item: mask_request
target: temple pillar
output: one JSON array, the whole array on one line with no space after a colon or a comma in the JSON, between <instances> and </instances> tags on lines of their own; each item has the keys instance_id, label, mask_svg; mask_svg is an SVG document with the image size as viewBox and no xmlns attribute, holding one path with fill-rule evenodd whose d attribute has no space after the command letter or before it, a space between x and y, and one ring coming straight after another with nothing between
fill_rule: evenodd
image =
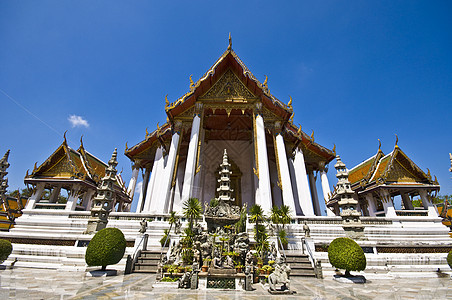
<instances>
[{"instance_id":1,"label":"temple pillar","mask_svg":"<svg viewBox=\"0 0 452 300\"><path fill-rule=\"evenodd\" d=\"M153 167L152 169L150 178L147 189L143 212L149 212L152 204L152 199L154 194L154 188L156 184L157 179L160 174L158 172L160 162L162 161L163 153L162 147L158 147L155 154L154 159Z\"/></svg>"},{"instance_id":2,"label":"temple pillar","mask_svg":"<svg viewBox=\"0 0 452 300\"><path fill-rule=\"evenodd\" d=\"M28 201L26 207L27 210L36 208L35 207L35 204L39 201L41 197L45 187L44 183L38 183L36 186L36 188L33 194L30 196Z\"/></svg>"},{"instance_id":3,"label":"temple pillar","mask_svg":"<svg viewBox=\"0 0 452 300\"><path fill-rule=\"evenodd\" d=\"M320 173L321 177L321 183L325 205L327 216L335 216L334 212L327 207L326 204L328 202L329 198L329 196L331 193L327 176L327 169L324 165L323 167L323 169Z\"/></svg>"},{"instance_id":4,"label":"temple pillar","mask_svg":"<svg viewBox=\"0 0 452 300\"><path fill-rule=\"evenodd\" d=\"M62 186L58 185L53 188L51 193L49 197L49 203L57 203L59 195L60 195L61 187Z\"/></svg>"},{"instance_id":5,"label":"temple pillar","mask_svg":"<svg viewBox=\"0 0 452 300\"><path fill-rule=\"evenodd\" d=\"M312 203L314 210L314 212L316 216L321 216L320 205L319 207L319 202L316 185L316 178L315 178L313 170L311 170L308 172L310 191L311 189Z\"/></svg>"},{"instance_id":6,"label":"temple pillar","mask_svg":"<svg viewBox=\"0 0 452 300\"><path fill-rule=\"evenodd\" d=\"M92 207L92 203L93 197L96 191L97 190L89 190L84 194L84 198L83 202L85 203L85 209L86 211L90 211L91 207Z\"/></svg>"},{"instance_id":7,"label":"temple pillar","mask_svg":"<svg viewBox=\"0 0 452 300\"><path fill-rule=\"evenodd\" d=\"M186 162L184 178L182 190L181 204L188 200L192 195L194 184L194 180L196 168L197 153L201 118L202 103L195 103L195 114L193 118L190 139ZM172 209L177 211L181 209L181 207L177 207L174 204Z\"/></svg>"},{"instance_id":8,"label":"temple pillar","mask_svg":"<svg viewBox=\"0 0 452 300\"><path fill-rule=\"evenodd\" d=\"M383 189L380 193L381 198L385 214L386 217L397 217L393 203L393 201L388 191L384 190Z\"/></svg>"},{"instance_id":9,"label":"temple pillar","mask_svg":"<svg viewBox=\"0 0 452 300\"><path fill-rule=\"evenodd\" d=\"M411 201L409 196L405 193L401 193L402 202L405 210L414 210L414 208Z\"/></svg>"},{"instance_id":10,"label":"temple pillar","mask_svg":"<svg viewBox=\"0 0 452 300\"><path fill-rule=\"evenodd\" d=\"M136 210L137 213L141 213L143 211L145 199L146 199L147 189L150 175L150 171L149 168L147 168L146 167L145 172L143 175L142 189L139 198Z\"/></svg>"},{"instance_id":11,"label":"temple pillar","mask_svg":"<svg viewBox=\"0 0 452 300\"><path fill-rule=\"evenodd\" d=\"M365 195L365 198L367 202L367 205L369 216L371 216L375 217L376 215L377 207L376 209L374 198L373 200L373 195L370 193L369 193Z\"/></svg>"},{"instance_id":12,"label":"temple pillar","mask_svg":"<svg viewBox=\"0 0 452 300\"><path fill-rule=\"evenodd\" d=\"M272 206L271 189L269 169L268 161L266 140L265 133L265 127L263 118L260 111L263 105L260 102L256 111L254 128L255 130L255 145L257 148L257 165L256 172L259 180L258 187L258 193L256 193L256 204L260 205L266 214L270 214Z\"/></svg>"},{"instance_id":13,"label":"temple pillar","mask_svg":"<svg viewBox=\"0 0 452 300\"><path fill-rule=\"evenodd\" d=\"M292 188L286 151L283 137L280 131L276 136L276 146L278 159L276 163L280 163L278 168L280 173L280 186L282 190L283 204L288 206L293 214L297 212L296 211Z\"/></svg>"},{"instance_id":14,"label":"temple pillar","mask_svg":"<svg viewBox=\"0 0 452 300\"><path fill-rule=\"evenodd\" d=\"M299 204L302 210L304 216L314 216L314 211L311 199L311 195L308 182L306 169L303 152L300 148L296 148L293 162L296 182L298 194Z\"/></svg>"},{"instance_id":15,"label":"temple pillar","mask_svg":"<svg viewBox=\"0 0 452 300\"><path fill-rule=\"evenodd\" d=\"M66 211L75 211L78 199L80 186L78 185L73 186L73 187L69 193L67 202L65 208Z\"/></svg>"},{"instance_id":16,"label":"temple pillar","mask_svg":"<svg viewBox=\"0 0 452 300\"><path fill-rule=\"evenodd\" d=\"M163 179L159 188L161 192L158 200L155 204L156 212L160 214L167 213L170 206L169 202L171 194L172 186L172 182L176 160L177 153L179 148L180 132L182 123L181 121L177 121L174 129L169 152L166 159L166 164L164 170Z\"/></svg>"},{"instance_id":17,"label":"temple pillar","mask_svg":"<svg viewBox=\"0 0 452 300\"><path fill-rule=\"evenodd\" d=\"M419 190L419 194L421 198L424 208L428 210L428 216L431 217L438 217L438 213L436 208L433 204L428 198L428 194L426 190Z\"/></svg>"},{"instance_id":18,"label":"temple pillar","mask_svg":"<svg viewBox=\"0 0 452 300\"><path fill-rule=\"evenodd\" d=\"M130 197L132 201L133 199L135 190L138 176L139 172L139 168L135 165L133 165L132 168L132 176L129 183L127 193Z\"/></svg>"}]
</instances>

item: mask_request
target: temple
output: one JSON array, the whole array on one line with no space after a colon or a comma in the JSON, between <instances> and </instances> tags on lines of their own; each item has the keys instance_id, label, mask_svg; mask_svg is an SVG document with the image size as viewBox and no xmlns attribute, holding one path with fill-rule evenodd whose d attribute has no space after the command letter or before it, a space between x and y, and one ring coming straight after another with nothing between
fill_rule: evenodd
<instances>
[{"instance_id":1,"label":"temple","mask_svg":"<svg viewBox=\"0 0 452 300\"><path fill-rule=\"evenodd\" d=\"M189 92L171 103L166 97L165 109L168 121L150 133L146 132L145 139L134 146L125 150L125 154L133 163L133 174L128 190L133 194L140 170L143 177L143 183L136 212L164 215L172 211L181 212L182 202L191 197L195 197L205 204L217 196L214 177L218 179L218 159L222 157L223 149L227 149L232 172L231 179L232 197L236 206L260 204L265 212L269 212L273 205L288 205L295 215L313 216L321 214L315 173L319 171L323 190L323 201L327 201L330 190L326 174L328 163L335 158L335 152L320 145L314 141L314 132L309 136L293 123L292 98L287 105L270 93L267 76L263 83L259 82L232 49L231 41L228 48L207 72L196 82L190 81Z\"/></svg>"},{"instance_id":2,"label":"temple","mask_svg":"<svg viewBox=\"0 0 452 300\"><path fill-rule=\"evenodd\" d=\"M88 211L92 208L92 203L97 187L105 173L108 165L85 150L82 140L79 149L75 150L69 147L65 137L63 142L51 156L43 163L39 167L35 166L31 174L26 175L24 182L34 187L34 191L27 204L26 209L63 209L69 211ZM131 200L120 176L116 176L116 180L114 187L116 197L113 206L116 211L130 211Z\"/></svg>"},{"instance_id":3,"label":"temple","mask_svg":"<svg viewBox=\"0 0 452 300\"><path fill-rule=\"evenodd\" d=\"M366 216L384 216L388 217L405 216L421 216L438 217L438 211L430 199L439 191L440 186L436 178L432 179L429 169L427 174L420 169L400 148L396 143L393 151L385 155L381 149L381 144L376 154L358 165L349 170L349 180L351 184L351 189L355 192L354 197L358 202L360 211ZM335 190L327 206L334 211L336 215L339 215L339 206L336 195ZM401 197L401 209L396 210L394 204L395 197ZM419 199L423 206L415 209L412 200Z\"/></svg>"}]
</instances>

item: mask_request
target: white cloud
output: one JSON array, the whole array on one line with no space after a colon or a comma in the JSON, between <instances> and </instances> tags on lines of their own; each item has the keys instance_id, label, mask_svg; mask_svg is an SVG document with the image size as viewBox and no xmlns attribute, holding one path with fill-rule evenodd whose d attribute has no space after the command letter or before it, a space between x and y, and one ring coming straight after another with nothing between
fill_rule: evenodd
<instances>
[{"instance_id":1,"label":"white cloud","mask_svg":"<svg viewBox=\"0 0 452 300\"><path fill-rule=\"evenodd\" d=\"M86 120L81 116L74 115L70 115L68 118L68 120L71 124L73 128L76 127L84 127L88 128L89 126L89 124L87 120Z\"/></svg>"},{"instance_id":2,"label":"white cloud","mask_svg":"<svg viewBox=\"0 0 452 300\"><path fill-rule=\"evenodd\" d=\"M141 193L142 187L143 182L141 181L137 183L135 188L135 192L136 194Z\"/></svg>"}]
</instances>

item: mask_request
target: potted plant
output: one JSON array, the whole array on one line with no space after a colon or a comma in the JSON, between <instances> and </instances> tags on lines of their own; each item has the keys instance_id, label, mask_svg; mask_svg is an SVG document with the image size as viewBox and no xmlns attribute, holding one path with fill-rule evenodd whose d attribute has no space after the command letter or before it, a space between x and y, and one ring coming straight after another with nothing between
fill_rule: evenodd
<instances>
[{"instance_id":1,"label":"potted plant","mask_svg":"<svg viewBox=\"0 0 452 300\"><path fill-rule=\"evenodd\" d=\"M207 258L203 260L203 264L201 268L202 272L207 272L210 265L210 263L212 259L208 258Z\"/></svg>"},{"instance_id":2,"label":"potted plant","mask_svg":"<svg viewBox=\"0 0 452 300\"><path fill-rule=\"evenodd\" d=\"M268 275L270 274L273 269L270 265L264 265L262 268L263 272L264 272Z\"/></svg>"},{"instance_id":3,"label":"potted plant","mask_svg":"<svg viewBox=\"0 0 452 300\"><path fill-rule=\"evenodd\" d=\"M262 268L263 266L263 261L261 257L258 257L257 262L257 264L258 268Z\"/></svg>"},{"instance_id":4,"label":"potted plant","mask_svg":"<svg viewBox=\"0 0 452 300\"><path fill-rule=\"evenodd\" d=\"M242 271L243 265L240 263L235 266L237 273L242 273Z\"/></svg>"}]
</instances>

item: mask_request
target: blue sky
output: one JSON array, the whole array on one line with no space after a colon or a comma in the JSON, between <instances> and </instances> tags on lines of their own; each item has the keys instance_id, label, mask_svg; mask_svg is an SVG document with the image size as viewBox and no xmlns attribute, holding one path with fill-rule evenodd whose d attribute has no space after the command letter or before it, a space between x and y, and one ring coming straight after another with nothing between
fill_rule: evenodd
<instances>
[{"instance_id":1,"label":"blue sky","mask_svg":"<svg viewBox=\"0 0 452 300\"><path fill-rule=\"evenodd\" d=\"M452 194L452 183L448 153L452 151L451 101L452 93L452 3L448 1L287 1L282 4L271 1L4 1L0 3L0 100L2 111L0 155L10 148L9 189L22 188L24 175L37 161L39 165L61 144L66 129L69 145L78 149L81 134L86 149L106 162L116 146L122 154L128 141L129 147L143 140L147 126L150 131L165 121L164 95L173 101L188 91L190 74L197 81L227 48L228 34L232 34L234 50L261 82L267 74L271 93L286 103L292 95L295 114L294 123L301 124L305 132L315 131L315 141L331 149L336 143L338 153L349 168L375 154L381 138L384 153L392 152L397 132L400 146L424 171L428 168L440 180L442 194ZM131 176L130 161L120 153L118 167L127 183ZM328 174L331 186L336 183L333 161Z\"/></svg>"}]
</instances>

